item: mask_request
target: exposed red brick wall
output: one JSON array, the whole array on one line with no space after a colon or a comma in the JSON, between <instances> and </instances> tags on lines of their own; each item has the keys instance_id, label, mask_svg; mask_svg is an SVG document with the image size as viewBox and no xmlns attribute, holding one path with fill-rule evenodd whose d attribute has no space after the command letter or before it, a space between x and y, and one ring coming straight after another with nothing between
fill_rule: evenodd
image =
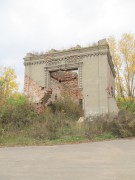
<instances>
[{"instance_id":1,"label":"exposed red brick wall","mask_svg":"<svg viewBox=\"0 0 135 180\"><path fill-rule=\"evenodd\" d=\"M37 83L31 79L27 76L25 76L24 87L24 91L25 95L27 95L33 102L38 103L45 95L45 89L42 87L37 84L39 83Z\"/></svg>"},{"instance_id":2,"label":"exposed red brick wall","mask_svg":"<svg viewBox=\"0 0 135 180\"><path fill-rule=\"evenodd\" d=\"M46 106L55 100L56 97L67 96L67 95L71 97L72 99L77 100L82 99L82 96L80 91L78 87L78 75L76 72L68 71L59 71L51 73L51 87L50 91L48 91L43 87L40 86L34 81L27 76L25 76L24 91L25 95L27 95L29 99L33 102L37 104L36 106L39 112L43 111L44 107Z\"/></svg>"},{"instance_id":3,"label":"exposed red brick wall","mask_svg":"<svg viewBox=\"0 0 135 180\"><path fill-rule=\"evenodd\" d=\"M70 97L76 100L78 100L82 98L82 96L79 88L78 87L78 74L76 72L70 71L59 71L51 73L51 79L52 89L52 93L54 93L58 95L58 96L61 95L70 95Z\"/></svg>"}]
</instances>

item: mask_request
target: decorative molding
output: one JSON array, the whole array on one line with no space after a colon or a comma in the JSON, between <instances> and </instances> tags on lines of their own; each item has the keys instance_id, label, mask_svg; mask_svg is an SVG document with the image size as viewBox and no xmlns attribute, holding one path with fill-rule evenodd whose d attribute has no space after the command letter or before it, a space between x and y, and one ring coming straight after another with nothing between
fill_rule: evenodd
<instances>
[{"instance_id":1,"label":"decorative molding","mask_svg":"<svg viewBox=\"0 0 135 180\"><path fill-rule=\"evenodd\" d=\"M45 59L47 58L36 60L34 60L30 59L26 61L25 59L24 64L26 66L32 65L45 64L51 65L52 63L52 65L55 64L59 64L60 61L67 61L69 62L74 61L78 61L83 58L88 57L103 55L107 55L107 51L99 51L97 52L90 53L86 54L72 55L70 55L62 57L58 57L54 58L56 57L52 57Z\"/></svg>"},{"instance_id":2,"label":"decorative molding","mask_svg":"<svg viewBox=\"0 0 135 180\"><path fill-rule=\"evenodd\" d=\"M76 59L64 58L60 60L53 60L47 61L44 68L45 72L45 86L48 90L50 87L50 72L55 71L61 70L65 70L78 69L79 76L78 77L78 85L81 90L82 88L82 67L83 63L80 58Z\"/></svg>"},{"instance_id":3,"label":"decorative molding","mask_svg":"<svg viewBox=\"0 0 135 180\"><path fill-rule=\"evenodd\" d=\"M82 72L83 58L86 58L94 56L107 55L108 51L109 50L104 48L102 49L95 49L98 51L88 51L88 49L85 49L85 51L82 51L82 50L78 52L78 50L75 54L75 50L73 55L71 52L62 52L63 56L57 56L61 54L59 53L55 56L43 57L43 59L40 58L40 55L39 58L41 59L37 60L33 60L32 57L25 59L24 65L27 66L36 65L40 65L41 63L44 67L45 73L45 86L48 90L50 87L50 72L52 71L65 70L78 69L78 86L81 90L82 88Z\"/></svg>"}]
</instances>

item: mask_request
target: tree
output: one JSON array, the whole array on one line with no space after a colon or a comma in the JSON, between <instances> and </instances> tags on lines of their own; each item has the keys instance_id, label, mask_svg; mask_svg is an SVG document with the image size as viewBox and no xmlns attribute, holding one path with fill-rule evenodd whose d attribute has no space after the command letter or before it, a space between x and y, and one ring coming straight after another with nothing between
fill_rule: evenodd
<instances>
[{"instance_id":1,"label":"tree","mask_svg":"<svg viewBox=\"0 0 135 180\"><path fill-rule=\"evenodd\" d=\"M0 102L3 103L6 99L12 95L17 92L18 88L18 83L16 81L17 77L15 73L15 70L13 68L9 67L4 67L1 69L0 82Z\"/></svg>"},{"instance_id":2,"label":"tree","mask_svg":"<svg viewBox=\"0 0 135 180\"><path fill-rule=\"evenodd\" d=\"M118 97L123 97L123 98L127 97L130 99L132 99L135 95L135 39L133 35L131 34L123 34L122 38L118 41L115 40L114 36L109 37L108 41L110 48L111 54L113 59L114 67L115 65L116 77L116 93Z\"/></svg>"}]
</instances>

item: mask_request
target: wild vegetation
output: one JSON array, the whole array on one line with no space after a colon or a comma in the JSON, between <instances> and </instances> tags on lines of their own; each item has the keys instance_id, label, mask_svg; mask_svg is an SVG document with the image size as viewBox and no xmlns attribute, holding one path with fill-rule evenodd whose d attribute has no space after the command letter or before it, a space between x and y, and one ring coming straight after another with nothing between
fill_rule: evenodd
<instances>
[{"instance_id":1,"label":"wild vegetation","mask_svg":"<svg viewBox=\"0 0 135 180\"><path fill-rule=\"evenodd\" d=\"M18 95L17 97L11 96L13 97L8 98L4 105L0 108L0 145L12 145L17 144L19 145L32 144L30 145L37 144L62 143L67 142L75 142L85 140L94 140L111 139L119 137L131 137L135 135L135 115L134 111L135 103L129 107L126 103L124 104L120 102L119 103L122 107L118 117L114 117L113 115L106 115L91 117L87 118L82 124L77 122L78 118L83 115L80 107L70 99L65 99L59 100L54 104L53 108L47 108L42 114L38 114L34 106L30 103L26 97L22 95Z\"/></svg>"},{"instance_id":2,"label":"wild vegetation","mask_svg":"<svg viewBox=\"0 0 135 180\"><path fill-rule=\"evenodd\" d=\"M44 112L39 115L33 104L23 95L17 92L18 88L18 84L16 82L16 77L14 69L9 67L1 69L0 82L0 145L19 145L50 144L70 142L70 143L75 142L82 141L110 139L118 138L131 137L135 136L135 91L135 47L135 41L133 36L129 34L124 34L120 42L116 42L115 38L111 37L109 40L111 51L115 67L116 75L116 98L120 111L118 115L114 117L113 114L108 115L104 115L92 117L88 117L84 122L80 123L77 122L80 117L84 116L81 107L76 103L72 101L69 96L59 99L50 107L46 108Z\"/></svg>"}]
</instances>

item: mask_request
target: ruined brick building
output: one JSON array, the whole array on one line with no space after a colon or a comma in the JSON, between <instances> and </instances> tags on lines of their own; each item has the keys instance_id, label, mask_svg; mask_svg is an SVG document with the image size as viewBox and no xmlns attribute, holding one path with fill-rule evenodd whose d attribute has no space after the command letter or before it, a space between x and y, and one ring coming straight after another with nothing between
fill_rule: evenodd
<instances>
[{"instance_id":1,"label":"ruined brick building","mask_svg":"<svg viewBox=\"0 0 135 180\"><path fill-rule=\"evenodd\" d=\"M85 47L81 48L80 46L66 50L59 51L57 50L52 50L44 54L35 54L29 53L24 57L25 73L25 77L24 92L35 104L47 106L48 104L52 103L59 97L68 93L70 97L79 103L81 103L86 116L93 114L112 113L118 113L118 108L115 99L115 85L114 87L115 73L114 68L108 45L106 40L102 40L97 43L99 44L89 47Z\"/></svg>"}]
</instances>

